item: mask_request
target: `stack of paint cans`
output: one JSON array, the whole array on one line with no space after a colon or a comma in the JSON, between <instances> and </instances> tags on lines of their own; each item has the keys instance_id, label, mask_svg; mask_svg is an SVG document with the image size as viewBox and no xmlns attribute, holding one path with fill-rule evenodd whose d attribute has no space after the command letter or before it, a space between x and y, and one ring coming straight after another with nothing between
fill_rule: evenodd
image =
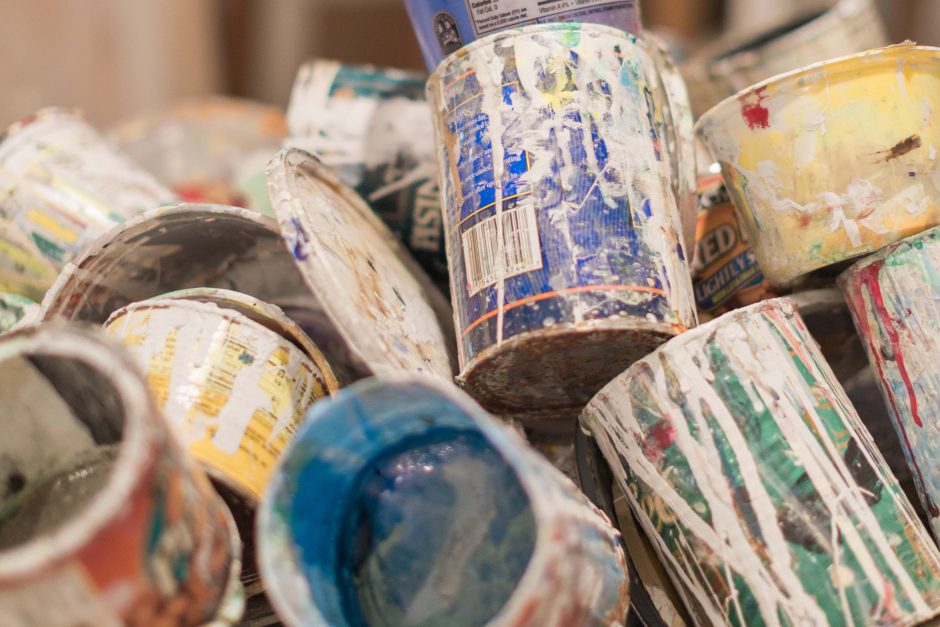
<instances>
[{"instance_id":1,"label":"stack of paint cans","mask_svg":"<svg viewBox=\"0 0 940 627\"><path fill-rule=\"evenodd\" d=\"M940 436L933 421L940 381L930 357L940 324L940 125L940 49L907 44L880 49L884 34L868 0L843 0L784 29L724 39L678 68L663 45L643 29L634 0L407 0L430 75L315 59L299 69L287 113L253 103L211 98L133 119L103 138L74 112L47 109L9 128L0 151L0 412L7 434L0 452L0 625L168 624L553 626L660 625L916 625L940 613L940 483Z\"/></svg>"}]
</instances>

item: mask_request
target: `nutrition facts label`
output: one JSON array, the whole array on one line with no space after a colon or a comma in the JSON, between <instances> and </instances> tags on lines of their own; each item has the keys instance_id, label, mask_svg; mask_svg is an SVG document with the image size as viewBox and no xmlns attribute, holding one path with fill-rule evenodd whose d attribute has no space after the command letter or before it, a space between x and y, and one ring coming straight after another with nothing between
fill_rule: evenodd
<instances>
[{"instance_id":1,"label":"nutrition facts label","mask_svg":"<svg viewBox=\"0 0 940 627\"><path fill-rule=\"evenodd\" d=\"M580 18L593 13L633 9L635 0L494 0L466 0L477 34L481 35L535 21L583 21Z\"/></svg>"}]
</instances>

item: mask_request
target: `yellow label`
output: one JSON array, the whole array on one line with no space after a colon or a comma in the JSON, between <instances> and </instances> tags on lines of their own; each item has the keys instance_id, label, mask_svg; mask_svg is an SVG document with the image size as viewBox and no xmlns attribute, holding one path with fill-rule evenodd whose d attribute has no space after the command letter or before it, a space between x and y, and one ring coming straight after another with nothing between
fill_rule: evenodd
<instances>
[{"instance_id":1,"label":"yellow label","mask_svg":"<svg viewBox=\"0 0 940 627\"><path fill-rule=\"evenodd\" d=\"M328 394L322 375L314 363L295 346L267 329L231 312L225 318L194 316L169 308L155 307L128 311L108 324L107 331L122 338L146 368L149 386L157 401L197 459L255 498L260 498L278 458L303 420L306 411L312 403Z\"/></svg>"}]
</instances>

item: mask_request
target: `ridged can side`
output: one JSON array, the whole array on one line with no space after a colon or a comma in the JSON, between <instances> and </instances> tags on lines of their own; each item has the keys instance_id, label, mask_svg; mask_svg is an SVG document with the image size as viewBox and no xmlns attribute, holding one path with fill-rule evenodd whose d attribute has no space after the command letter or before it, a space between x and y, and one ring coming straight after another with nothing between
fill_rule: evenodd
<instances>
[{"instance_id":1,"label":"ridged can side","mask_svg":"<svg viewBox=\"0 0 940 627\"><path fill-rule=\"evenodd\" d=\"M666 153L664 110L667 102L645 44L622 31L589 23L523 27L480 40L448 58L431 78L428 87L438 139L445 227L462 379L478 401L495 412L534 411L584 404L608 380L667 338L696 324L688 266ZM604 348L619 340L622 346L598 359Z\"/></svg>"}]
</instances>

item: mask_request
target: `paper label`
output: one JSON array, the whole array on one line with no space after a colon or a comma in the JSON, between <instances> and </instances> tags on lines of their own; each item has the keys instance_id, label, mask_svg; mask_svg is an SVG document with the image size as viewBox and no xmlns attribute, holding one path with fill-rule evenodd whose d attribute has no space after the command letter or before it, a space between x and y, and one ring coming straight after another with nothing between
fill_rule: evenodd
<instances>
[{"instance_id":1,"label":"paper label","mask_svg":"<svg viewBox=\"0 0 940 627\"><path fill-rule=\"evenodd\" d=\"M534 21L550 21L554 18L573 18L600 11L623 10L633 10L635 1L585 0L467 0L468 8L477 34L482 35Z\"/></svg>"}]
</instances>

